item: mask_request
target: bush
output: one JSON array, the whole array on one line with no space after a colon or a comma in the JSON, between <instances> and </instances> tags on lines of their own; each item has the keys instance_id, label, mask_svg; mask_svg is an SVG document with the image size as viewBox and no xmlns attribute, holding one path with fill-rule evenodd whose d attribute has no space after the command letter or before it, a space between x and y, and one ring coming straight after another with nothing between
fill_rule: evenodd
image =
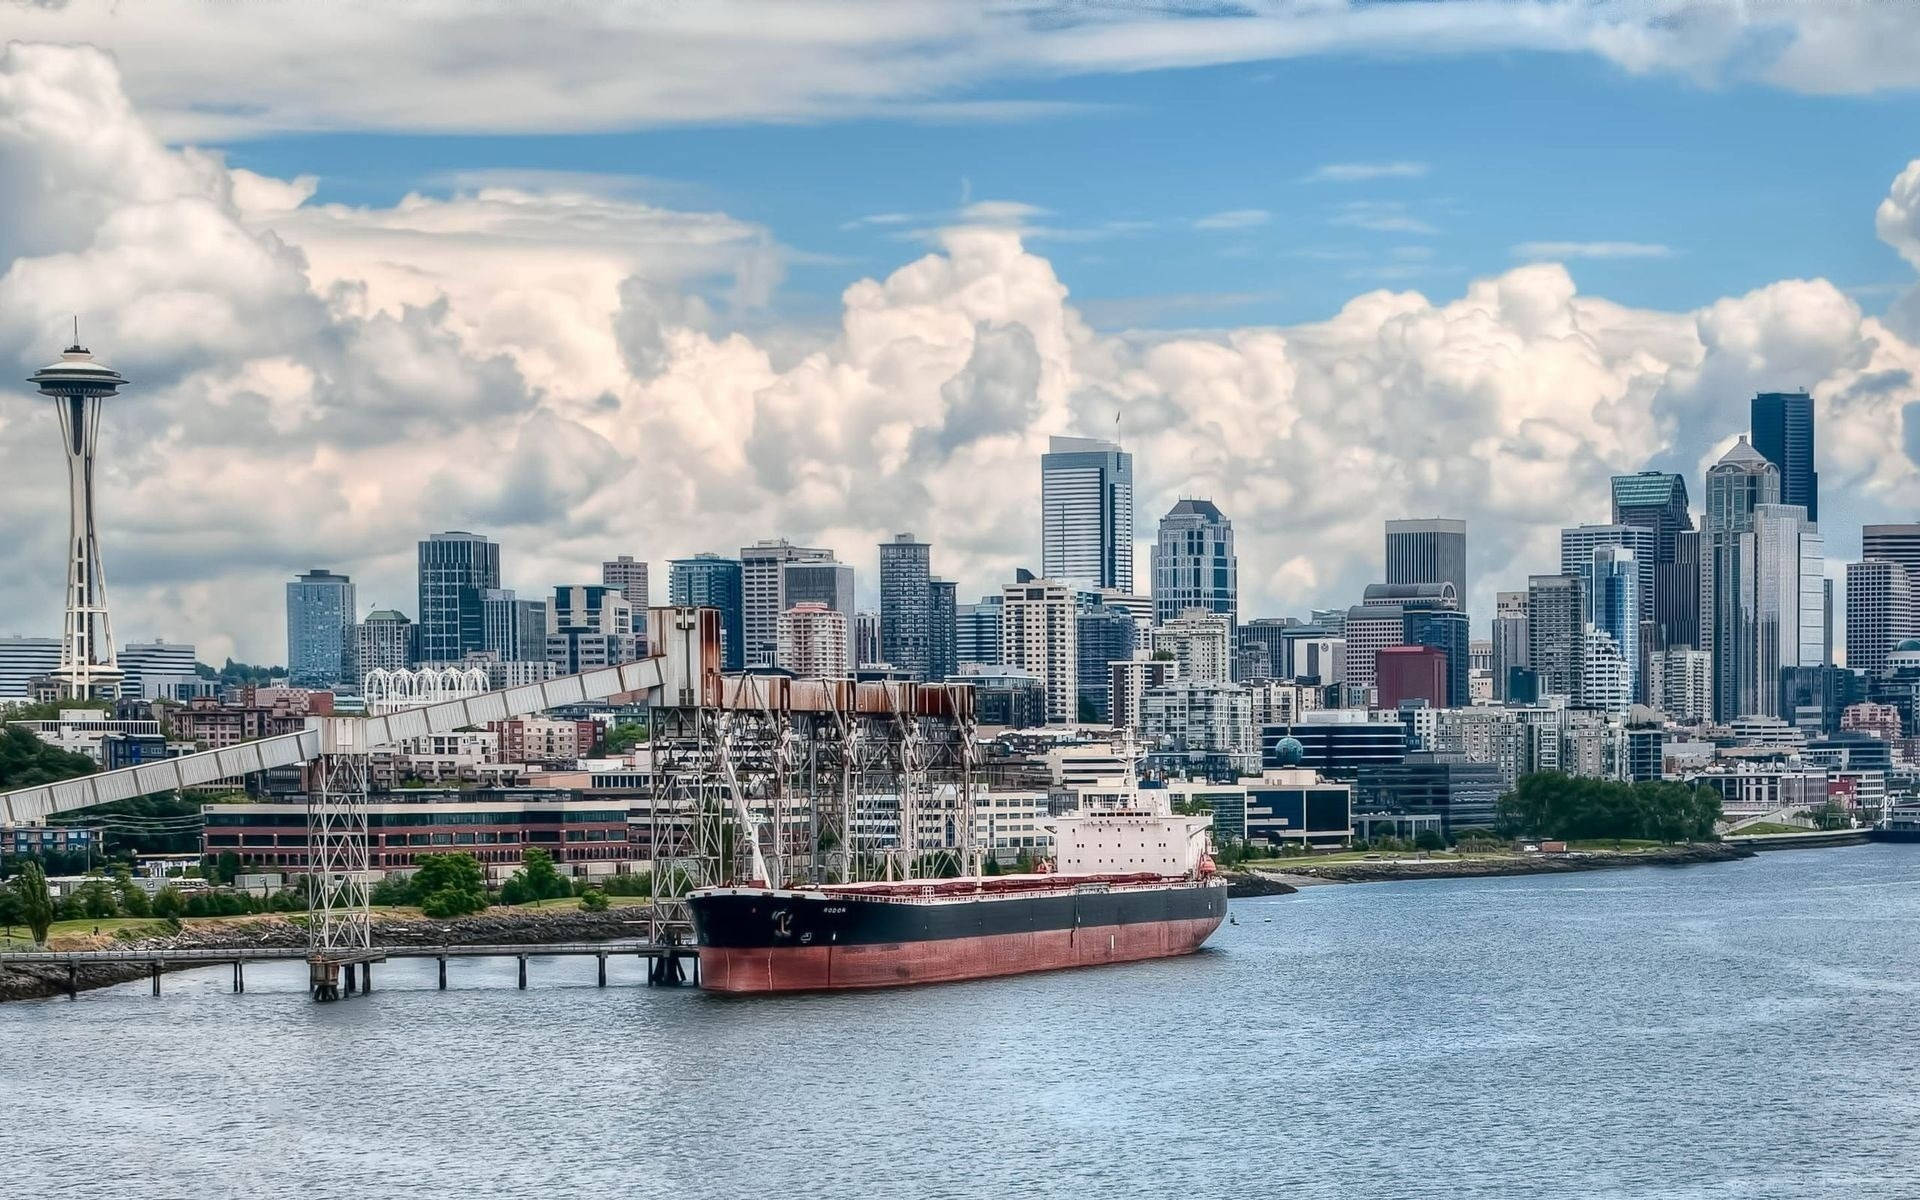
<instances>
[{"instance_id":1,"label":"bush","mask_svg":"<svg viewBox=\"0 0 1920 1200\"><path fill-rule=\"evenodd\" d=\"M154 897L151 907L152 914L158 918L176 919L186 914L187 904L178 888L171 886L166 886Z\"/></svg>"},{"instance_id":2,"label":"bush","mask_svg":"<svg viewBox=\"0 0 1920 1200\"><path fill-rule=\"evenodd\" d=\"M477 893L452 887L443 887L429 894L422 900L421 907L425 916L438 919L454 918L482 911L488 906L484 892Z\"/></svg>"},{"instance_id":3,"label":"bush","mask_svg":"<svg viewBox=\"0 0 1920 1200\"><path fill-rule=\"evenodd\" d=\"M1414 841L1415 849L1422 851L1435 851L1444 850L1446 846L1446 840L1440 832L1430 829L1426 829L1419 832Z\"/></svg>"},{"instance_id":4,"label":"bush","mask_svg":"<svg viewBox=\"0 0 1920 1200\"><path fill-rule=\"evenodd\" d=\"M590 889L580 896L582 910L593 912L604 912L610 907L608 896L597 889Z\"/></svg>"}]
</instances>

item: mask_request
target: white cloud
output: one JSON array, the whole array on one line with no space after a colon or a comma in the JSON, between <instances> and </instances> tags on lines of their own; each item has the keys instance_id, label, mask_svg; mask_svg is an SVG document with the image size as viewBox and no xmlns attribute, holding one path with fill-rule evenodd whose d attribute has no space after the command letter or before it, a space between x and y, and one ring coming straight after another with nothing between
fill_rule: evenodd
<instances>
[{"instance_id":1,"label":"white cloud","mask_svg":"<svg viewBox=\"0 0 1920 1200\"><path fill-rule=\"evenodd\" d=\"M1218 212L1198 218L1192 223L1196 229L1210 231L1225 231L1240 230L1266 225L1270 219L1270 213L1262 209L1236 209Z\"/></svg>"},{"instance_id":2,"label":"white cloud","mask_svg":"<svg viewBox=\"0 0 1920 1200\"><path fill-rule=\"evenodd\" d=\"M96 44L121 56L130 92L168 140L209 140L294 130L580 131L747 120L791 121L882 114L912 120L1020 120L1077 114L1091 105L1001 94L1027 80L1342 55L1444 56L1515 51L1594 57L1635 73L1667 72L1707 83L1752 79L1805 92L1853 92L1920 85L1920 14L1911 5L1751 5L1729 0L1456 0L1447 4L1386 5L1336 0L1189 11L1091 6L982 5L970 0L875 4L860 0L711 0L698 4L565 4L540 7L420 0L404 5L228 5L211 12L197 0L9 5L7 35L25 41Z\"/></svg>"},{"instance_id":3,"label":"white cloud","mask_svg":"<svg viewBox=\"0 0 1920 1200\"><path fill-rule=\"evenodd\" d=\"M1618 241L1531 241L1514 246L1511 252L1515 257L1535 260L1649 258L1670 258L1674 251L1664 244Z\"/></svg>"},{"instance_id":4,"label":"white cloud","mask_svg":"<svg viewBox=\"0 0 1920 1200\"><path fill-rule=\"evenodd\" d=\"M1303 182L1363 182L1383 179L1424 177L1428 171L1428 164L1409 161L1386 162L1353 162L1324 164L1303 177Z\"/></svg>"},{"instance_id":5,"label":"white cloud","mask_svg":"<svg viewBox=\"0 0 1920 1200\"><path fill-rule=\"evenodd\" d=\"M1439 230L1427 220L1408 214L1405 205L1399 202L1369 200L1349 202L1339 207L1329 219L1330 224L1369 231L1415 235L1434 235Z\"/></svg>"},{"instance_id":6,"label":"white cloud","mask_svg":"<svg viewBox=\"0 0 1920 1200\"><path fill-rule=\"evenodd\" d=\"M1481 616L1493 590L1556 562L1559 526L1605 516L1607 475L1658 461L1689 464L1745 420L1745 397L1760 388L1809 385L1819 406L1829 526L1840 529L1920 507L1905 410L1920 401L1920 350L1824 280L1785 280L1684 313L1634 309L1580 293L1558 264L1525 264L1444 297L1368 290L1323 321L1287 328L1105 334L1088 325L1049 261L1014 227L961 226L888 275L849 284L836 326L820 336L741 331L735 318L767 294L786 253L755 224L579 187L485 186L375 209L313 204L305 183L241 177L207 155L166 149L120 96L109 60L83 49L14 47L0 57L0 179L14 219L0 228L0 355L31 368L59 346L70 311L99 351L136 381L103 434L102 526L121 635L195 639L208 657L280 658L283 580L316 564L355 574L363 601L413 609L412 543L434 529L478 526L502 540L509 584L531 591L591 577L602 557L623 551L653 560L780 535L839 548L870 584L875 542L906 527L934 541L936 570L982 592L1035 560L1034 463L1050 433L1110 431L1116 409L1136 458L1142 535L1178 494L1212 496L1237 523L1247 614L1348 602L1379 572L1380 521L1412 512L1468 518ZM57 623L63 498L51 415L19 394L0 408L0 501L14 533L0 548L0 629L45 633ZM1881 234L1903 245L1917 167L1891 190Z\"/></svg>"}]
</instances>

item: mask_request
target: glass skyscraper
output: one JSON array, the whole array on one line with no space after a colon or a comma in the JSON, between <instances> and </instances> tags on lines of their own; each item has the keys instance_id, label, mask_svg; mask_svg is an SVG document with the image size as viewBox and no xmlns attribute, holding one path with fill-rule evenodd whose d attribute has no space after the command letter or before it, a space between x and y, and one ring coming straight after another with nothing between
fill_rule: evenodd
<instances>
[{"instance_id":1,"label":"glass skyscraper","mask_svg":"<svg viewBox=\"0 0 1920 1200\"><path fill-rule=\"evenodd\" d=\"M1231 629L1237 631L1237 567L1232 524L1209 499L1182 499L1161 519L1152 562L1152 595L1156 625L1171 621L1193 608L1228 615Z\"/></svg>"},{"instance_id":2,"label":"glass skyscraper","mask_svg":"<svg viewBox=\"0 0 1920 1200\"><path fill-rule=\"evenodd\" d=\"M885 662L919 680L928 679L932 614L930 544L918 541L912 533L902 533L879 546L881 651Z\"/></svg>"},{"instance_id":3,"label":"glass skyscraper","mask_svg":"<svg viewBox=\"0 0 1920 1200\"><path fill-rule=\"evenodd\" d=\"M500 547L484 536L462 531L451 531L434 535L418 544L418 616L415 629L417 660L424 663L459 663L469 653L485 650L484 592L501 587Z\"/></svg>"},{"instance_id":4,"label":"glass skyscraper","mask_svg":"<svg viewBox=\"0 0 1920 1200\"><path fill-rule=\"evenodd\" d=\"M1043 576L1092 588L1115 588L1129 593L1134 587L1134 528L1132 456L1114 443L1098 439L1054 436L1041 460L1042 554Z\"/></svg>"},{"instance_id":5,"label":"glass skyscraper","mask_svg":"<svg viewBox=\"0 0 1920 1200\"><path fill-rule=\"evenodd\" d=\"M744 671L744 635L742 565L739 560L708 552L686 559L672 560L669 565L670 603L675 606L700 606L719 609L722 635L722 669L731 672Z\"/></svg>"},{"instance_id":6,"label":"glass skyscraper","mask_svg":"<svg viewBox=\"0 0 1920 1200\"><path fill-rule=\"evenodd\" d=\"M1673 473L1648 471L1612 477L1612 523L1617 526L1636 526L1650 531L1654 538L1648 564L1643 564L1643 581L1650 581L1641 606L1652 619L1653 649L1699 645L1700 569L1699 550L1684 477Z\"/></svg>"},{"instance_id":7,"label":"glass skyscraper","mask_svg":"<svg viewBox=\"0 0 1920 1200\"><path fill-rule=\"evenodd\" d=\"M1818 495L1818 474L1815 468L1815 423L1812 397L1804 391L1792 393L1758 393L1751 402L1751 429L1754 449L1779 468L1781 475L1781 503L1800 506L1806 510L1807 520L1817 524L1819 518Z\"/></svg>"},{"instance_id":8,"label":"glass skyscraper","mask_svg":"<svg viewBox=\"0 0 1920 1200\"><path fill-rule=\"evenodd\" d=\"M1713 677L1713 718L1724 722L1740 716L1768 714L1777 699L1777 653L1774 677L1762 671L1760 622L1760 545L1769 539L1755 537L1756 514L1761 508L1779 508L1780 470L1743 437L1706 474L1706 507L1701 534L1702 647L1711 653ZM1778 587L1773 606L1777 623Z\"/></svg>"},{"instance_id":9,"label":"glass skyscraper","mask_svg":"<svg viewBox=\"0 0 1920 1200\"><path fill-rule=\"evenodd\" d=\"M353 656L356 613L355 589L350 577L315 568L286 584L287 664L290 682L297 686L331 686L354 678Z\"/></svg>"}]
</instances>

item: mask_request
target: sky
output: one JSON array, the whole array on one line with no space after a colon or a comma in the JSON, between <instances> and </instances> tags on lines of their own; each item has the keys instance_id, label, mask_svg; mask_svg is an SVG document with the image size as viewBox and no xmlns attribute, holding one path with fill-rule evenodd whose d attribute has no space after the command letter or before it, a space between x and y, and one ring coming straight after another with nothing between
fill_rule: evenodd
<instances>
[{"instance_id":1,"label":"sky","mask_svg":"<svg viewBox=\"0 0 1920 1200\"><path fill-rule=\"evenodd\" d=\"M1051 433L1120 434L1136 460L1140 538L1179 496L1211 497L1236 524L1244 617L1350 604L1381 569L1383 520L1406 515L1467 518L1477 630L1499 590L1556 567L1559 527L1607 518L1607 475L1654 466L1700 475L1744 427L1753 392L1807 387L1815 394L1829 572L1857 553L1862 522L1916 519L1920 489L1920 181L1920 11L1897 5L1311 2L1237 5L891 3L470 5L75 3L6 4L0 97L0 347L22 376L56 356L76 315L91 348L134 380L102 432L101 530L117 635L196 642L203 658L284 659L284 582L311 566L352 573L362 605L413 609L413 543L441 528L478 529L502 542L505 582L529 595L596 578L600 560L623 552L653 561L662 595L667 558L778 536L839 549L871 596L876 543L903 529L934 542L934 569L977 597L1038 560L1038 457ZM57 631L65 499L53 417L22 383L0 405L0 634Z\"/></svg>"}]
</instances>

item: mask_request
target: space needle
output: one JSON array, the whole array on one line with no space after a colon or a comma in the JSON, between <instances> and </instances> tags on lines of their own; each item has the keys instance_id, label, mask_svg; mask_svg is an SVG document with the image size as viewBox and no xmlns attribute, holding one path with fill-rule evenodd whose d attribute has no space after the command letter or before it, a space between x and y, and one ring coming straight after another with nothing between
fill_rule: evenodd
<instances>
[{"instance_id":1,"label":"space needle","mask_svg":"<svg viewBox=\"0 0 1920 1200\"><path fill-rule=\"evenodd\" d=\"M115 396L128 380L95 359L78 341L76 322L76 341L63 352L60 359L27 378L44 396L56 401L69 474L70 508L65 618L59 667L54 674L69 699L115 699L121 677L109 617L104 575L96 532L94 486L97 436L104 399Z\"/></svg>"}]
</instances>

